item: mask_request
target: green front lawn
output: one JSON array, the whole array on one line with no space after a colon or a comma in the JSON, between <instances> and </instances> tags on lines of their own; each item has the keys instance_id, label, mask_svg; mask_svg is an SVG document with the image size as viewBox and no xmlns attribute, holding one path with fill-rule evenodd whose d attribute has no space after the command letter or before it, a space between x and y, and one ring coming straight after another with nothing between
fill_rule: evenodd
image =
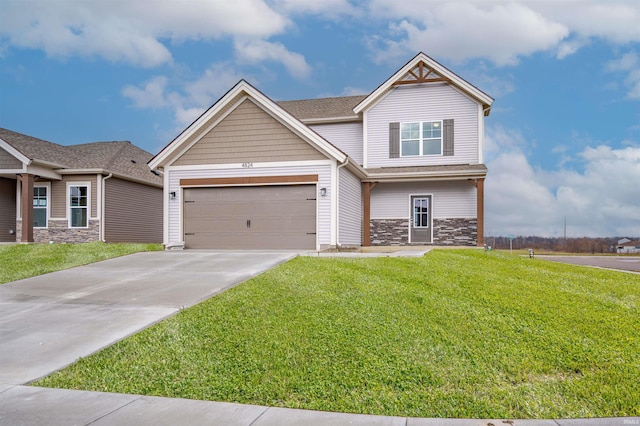
<instances>
[{"instance_id":1,"label":"green front lawn","mask_svg":"<svg viewBox=\"0 0 640 426\"><path fill-rule=\"evenodd\" d=\"M0 284L73 267L134 253L142 251L162 250L161 244L109 244L96 242L98 243L74 244L16 244L0 245Z\"/></svg>"},{"instance_id":2,"label":"green front lawn","mask_svg":"<svg viewBox=\"0 0 640 426\"><path fill-rule=\"evenodd\" d=\"M372 258L366 259L298 258L202 303L40 381L36 385L334 411L421 417L544 418L640 415L640 276L472 250L433 251L423 258Z\"/></svg>"}]
</instances>

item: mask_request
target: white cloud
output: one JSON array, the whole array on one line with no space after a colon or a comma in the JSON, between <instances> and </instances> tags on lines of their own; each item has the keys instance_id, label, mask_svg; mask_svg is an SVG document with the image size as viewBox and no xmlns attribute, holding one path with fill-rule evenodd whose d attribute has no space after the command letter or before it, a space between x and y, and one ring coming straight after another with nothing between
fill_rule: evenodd
<instances>
[{"instance_id":1,"label":"white cloud","mask_svg":"<svg viewBox=\"0 0 640 426\"><path fill-rule=\"evenodd\" d=\"M348 0L276 0L273 2L276 9L285 11L289 13L308 14L320 15L329 18L334 18L343 15L359 15L360 13L356 7L351 4Z\"/></svg>"},{"instance_id":2,"label":"white cloud","mask_svg":"<svg viewBox=\"0 0 640 426\"><path fill-rule=\"evenodd\" d=\"M640 180L640 146L630 146L623 149L615 149L606 145L585 148L578 156L583 171L561 170L545 170L532 167L523 151L524 138L520 134L498 128L487 132L487 144L491 157L487 162L489 172L486 183L486 223L487 234L498 235L529 235L558 236L562 234L564 218L567 218L568 235L575 237L594 236L640 235L640 194L637 184Z\"/></svg>"},{"instance_id":3,"label":"white cloud","mask_svg":"<svg viewBox=\"0 0 640 426\"><path fill-rule=\"evenodd\" d=\"M617 60L610 61L607 65L607 70L614 72L622 72L627 74L624 83L629 89L627 97L631 99L640 99L640 58L634 50L625 54Z\"/></svg>"},{"instance_id":4,"label":"white cloud","mask_svg":"<svg viewBox=\"0 0 640 426\"><path fill-rule=\"evenodd\" d=\"M262 40L250 39L252 40L236 40L235 47L239 61L253 64L268 61L273 61L282 63L292 76L299 78L304 78L308 76L311 71L311 67L307 63L304 57L300 54L294 52L290 52L285 46L280 43L275 43Z\"/></svg>"},{"instance_id":5,"label":"white cloud","mask_svg":"<svg viewBox=\"0 0 640 426\"><path fill-rule=\"evenodd\" d=\"M182 1L150 0L140 1L118 0L107 1L103 0L52 1L48 0L4 0L0 17L0 33L9 45L24 48L42 49L48 56L64 58L74 55L102 57L110 61L130 63L141 66L154 66L172 62L172 55L165 44L166 40L177 42L188 40L214 39L226 36L262 39L281 33L290 23L288 18L276 12L262 0L206 1Z\"/></svg>"},{"instance_id":6,"label":"white cloud","mask_svg":"<svg viewBox=\"0 0 640 426\"><path fill-rule=\"evenodd\" d=\"M165 91L168 80L166 76L157 76L144 83L142 87L126 86L122 91L123 96L132 100L137 108L157 108L165 106L168 102L165 98Z\"/></svg>"},{"instance_id":7,"label":"white cloud","mask_svg":"<svg viewBox=\"0 0 640 426\"><path fill-rule=\"evenodd\" d=\"M426 51L438 58L459 62L473 58L486 58L499 66L516 64L519 58L540 51L555 51L557 57L561 59L574 53L595 38L622 45L631 42L640 42L640 2L633 0L597 0L549 1L530 0L489 2L480 0L454 1L434 0L427 3L425 7L417 8L415 2L402 2L394 0L372 0L370 7L371 13L381 21L389 20L390 33L386 39L382 35L374 38L380 42L374 52L378 61L395 61L417 51Z\"/></svg>"},{"instance_id":8,"label":"white cloud","mask_svg":"<svg viewBox=\"0 0 640 426\"><path fill-rule=\"evenodd\" d=\"M528 55L537 51L550 49L568 36L569 30L563 25L551 20L523 4L512 2L430 2L429 7L417 8L410 2L399 2L388 0L374 1L374 7L381 9L376 13L388 13L399 21L392 22L391 29L404 38L386 41L386 47L378 53L381 60L391 56L395 61L397 55L406 56L407 52L426 51L438 58L446 59L458 62L472 58L487 58L499 65L512 65L517 63L519 56Z\"/></svg>"},{"instance_id":9,"label":"white cloud","mask_svg":"<svg viewBox=\"0 0 640 426\"><path fill-rule=\"evenodd\" d=\"M123 88L122 95L132 100L135 107L140 108L171 108L176 122L177 129L181 130L192 122L210 106L222 95L241 79L240 74L229 63L218 63L210 66L203 74L193 81L183 81L173 85L178 87L169 88L170 80L165 76L156 76L138 86L127 86Z\"/></svg>"}]
</instances>

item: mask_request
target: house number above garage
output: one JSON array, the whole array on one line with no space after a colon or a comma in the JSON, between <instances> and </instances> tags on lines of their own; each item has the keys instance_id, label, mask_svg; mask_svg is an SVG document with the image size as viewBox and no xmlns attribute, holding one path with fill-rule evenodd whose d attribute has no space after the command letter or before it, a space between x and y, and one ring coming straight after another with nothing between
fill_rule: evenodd
<instances>
[{"instance_id":1,"label":"house number above garage","mask_svg":"<svg viewBox=\"0 0 640 426\"><path fill-rule=\"evenodd\" d=\"M253 168L253 163L251 162L245 162L241 164L243 168Z\"/></svg>"}]
</instances>

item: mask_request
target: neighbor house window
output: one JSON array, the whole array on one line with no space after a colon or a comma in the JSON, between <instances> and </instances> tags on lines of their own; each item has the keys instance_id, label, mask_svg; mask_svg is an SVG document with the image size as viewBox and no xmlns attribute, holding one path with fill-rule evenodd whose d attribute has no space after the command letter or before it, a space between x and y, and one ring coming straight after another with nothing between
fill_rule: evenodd
<instances>
[{"instance_id":1,"label":"neighbor house window","mask_svg":"<svg viewBox=\"0 0 640 426\"><path fill-rule=\"evenodd\" d=\"M400 128L401 156L417 156L442 155L442 121L426 121L428 122L402 123Z\"/></svg>"},{"instance_id":2,"label":"neighbor house window","mask_svg":"<svg viewBox=\"0 0 640 426\"><path fill-rule=\"evenodd\" d=\"M82 185L69 185L69 227L88 227L88 218L89 214L88 210L89 202L89 190L88 186Z\"/></svg>"},{"instance_id":3,"label":"neighbor house window","mask_svg":"<svg viewBox=\"0 0 640 426\"><path fill-rule=\"evenodd\" d=\"M47 228L48 197L48 187L44 186L34 186L33 203L33 226L37 228Z\"/></svg>"}]
</instances>

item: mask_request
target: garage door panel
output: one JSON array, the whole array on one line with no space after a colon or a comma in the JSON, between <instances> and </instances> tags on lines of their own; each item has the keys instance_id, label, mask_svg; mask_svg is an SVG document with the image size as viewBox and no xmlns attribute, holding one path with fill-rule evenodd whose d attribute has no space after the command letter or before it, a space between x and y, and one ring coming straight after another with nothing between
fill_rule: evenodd
<instances>
[{"instance_id":1,"label":"garage door panel","mask_svg":"<svg viewBox=\"0 0 640 426\"><path fill-rule=\"evenodd\" d=\"M278 186L195 188L184 189L184 222L185 244L187 248L268 249L316 249L316 185L282 185Z\"/></svg>"}]
</instances>

